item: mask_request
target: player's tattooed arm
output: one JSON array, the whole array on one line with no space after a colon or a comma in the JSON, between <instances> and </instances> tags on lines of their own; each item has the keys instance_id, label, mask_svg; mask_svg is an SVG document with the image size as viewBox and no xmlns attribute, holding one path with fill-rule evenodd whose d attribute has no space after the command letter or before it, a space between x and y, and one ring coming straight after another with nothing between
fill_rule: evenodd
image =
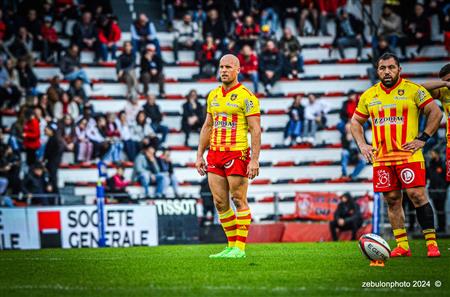
<instances>
[{"instance_id":1,"label":"player's tattooed arm","mask_svg":"<svg viewBox=\"0 0 450 297\"><path fill-rule=\"evenodd\" d=\"M197 158L196 163L195 165L198 172L201 176L205 175L207 170L206 165L206 163L203 157L204 153L209 145L210 143L210 138L213 125L213 121L212 117L210 113L207 113L206 118L201 130L200 135L199 143L197 153Z\"/></svg>"},{"instance_id":2,"label":"player's tattooed arm","mask_svg":"<svg viewBox=\"0 0 450 297\"><path fill-rule=\"evenodd\" d=\"M350 126L352 135L359 148L361 153L365 159L368 163L373 163L374 155L374 149L371 145L367 144L366 140L364 136L364 129L363 127L367 119L364 118L355 114L354 114L351 120Z\"/></svg>"},{"instance_id":3,"label":"player's tattooed arm","mask_svg":"<svg viewBox=\"0 0 450 297\"><path fill-rule=\"evenodd\" d=\"M247 118L251 137L251 159L247 171L247 176L252 179L259 175L259 160L261 141L261 131L260 116L252 116Z\"/></svg>"}]
</instances>

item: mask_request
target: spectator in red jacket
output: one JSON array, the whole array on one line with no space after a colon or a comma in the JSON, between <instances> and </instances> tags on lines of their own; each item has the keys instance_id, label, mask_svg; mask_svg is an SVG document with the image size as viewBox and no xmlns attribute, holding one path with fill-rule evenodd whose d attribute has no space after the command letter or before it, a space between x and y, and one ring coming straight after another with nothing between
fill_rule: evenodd
<instances>
[{"instance_id":1,"label":"spectator in red jacket","mask_svg":"<svg viewBox=\"0 0 450 297\"><path fill-rule=\"evenodd\" d=\"M37 161L37 157L36 153L40 146L40 127L39 122L34 114L34 110L30 108L26 110L25 115L25 121L23 129L23 146L25 150L26 154L26 162L28 166L32 165Z\"/></svg>"},{"instance_id":2,"label":"spectator in red jacket","mask_svg":"<svg viewBox=\"0 0 450 297\"><path fill-rule=\"evenodd\" d=\"M217 46L211 34L208 34L204 43L201 48L199 63L200 67L200 77L210 77L215 75L216 71L216 66L217 62L216 60Z\"/></svg>"},{"instance_id":3,"label":"spectator in red jacket","mask_svg":"<svg viewBox=\"0 0 450 297\"><path fill-rule=\"evenodd\" d=\"M59 61L62 49L62 45L58 41L58 36L56 30L52 26L52 19L49 15L44 18L44 22L41 28L42 42L43 46L42 50L42 60L47 61L50 59L56 62ZM56 58L55 56L56 53Z\"/></svg>"},{"instance_id":4,"label":"spectator in red jacket","mask_svg":"<svg viewBox=\"0 0 450 297\"><path fill-rule=\"evenodd\" d=\"M111 57L114 61L116 58L117 43L121 40L121 31L115 19L111 17L109 18L102 16L99 21L98 33L100 56L103 61L108 61L108 51L111 52Z\"/></svg>"},{"instance_id":5,"label":"spectator in red jacket","mask_svg":"<svg viewBox=\"0 0 450 297\"><path fill-rule=\"evenodd\" d=\"M253 49L255 45L260 33L260 29L259 25L255 22L252 16L246 16L244 20L244 23L239 23L236 28L235 33L236 36L238 41L238 46L241 47L246 44L251 46Z\"/></svg>"},{"instance_id":6,"label":"spectator in red jacket","mask_svg":"<svg viewBox=\"0 0 450 297\"><path fill-rule=\"evenodd\" d=\"M337 16L337 9L345 5L347 1L345 0L318 0L317 3L319 7L320 13L320 27L321 31L324 36L328 36L330 35L327 28L327 22L329 18L333 18Z\"/></svg>"},{"instance_id":7,"label":"spectator in red jacket","mask_svg":"<svg viewBox=\"0 0 450 297\"><path fill-rule=\"evenodd\" d=\"M259 78L258 77L258 58L249 45L245 45L238 56L240 63L240 67L239 80L241 81L246 78L250 78L253 84L253 88L255 93L259 92L258 91Z\"/></svg>"},{"instance_id":8,"label":"spectator in red jacket","mask_svg":"<svg viewBox=\"0 0 450 297\"><path fill-rule=\"evenodd\" d=\"M3 20L3 12L0 8L0 44L4 41L7 31L6 23Z\"/></svg>"},{"instance_id":9,"label":"spectator in red jacket","mask_svg":"<svg viewBox=\"0 0 450 297\"><path fill-rule=\"evenodd\" d=\"M126 187L130 185L130 181L127 181L124 176L125 167L123 165L119 164L116 168L116 172L112 177L108 178L107 183L107 192L116 199L120 202L130 202L130 197L127 190L126 191Z\"/></svg>"}]
</instances>

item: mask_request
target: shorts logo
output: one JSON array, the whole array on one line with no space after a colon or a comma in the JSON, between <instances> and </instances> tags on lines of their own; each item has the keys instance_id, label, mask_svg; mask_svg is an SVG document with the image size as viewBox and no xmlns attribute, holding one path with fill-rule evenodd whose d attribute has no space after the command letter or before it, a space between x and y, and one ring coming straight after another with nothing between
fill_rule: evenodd
<instances>
[{"instance_id":1,"label":"shorts logo","mask_svg":"<svg viewBox=\"0 0 450 297\"><path fill-rule=\"evenodd\" d=\"M401 171L400 176L402 180L405 184L409 184L413 182L415 178L415 174L414 171L409 168L406 168Z\"/></svg>"},{"instance_id":2,"label":"shorts logo","mask_svg":"<svg viewBox=\"0 0 450 297\"><path fill-rule=\"evenodd\" d=\"M377 172L378 180L376 186L378 188L386 188L391 186L390 181L390 175L388 171L384 170L378 170Z\"/></svg>"},{"instance_id":3,"label":"shorts logo","mask_svg":"<svg viewBox=\"0 0 450 297\"><path fill-rule=\"evenodd\" d=\"M447 160L447 169L446 173L447 177L450 177L450 160Z\"/></svg>"},{"instance_id":4,"label":"shorts logo","mask_svg":"<svg viewBox=\"0 0 450 297\"><path fill-rule=\"evenodd\" d=\"M224 164L224 168L228 169L232 167L231 166L234 164L234 160L234 159L227 162Z\"/></svg>"}]
</instances>

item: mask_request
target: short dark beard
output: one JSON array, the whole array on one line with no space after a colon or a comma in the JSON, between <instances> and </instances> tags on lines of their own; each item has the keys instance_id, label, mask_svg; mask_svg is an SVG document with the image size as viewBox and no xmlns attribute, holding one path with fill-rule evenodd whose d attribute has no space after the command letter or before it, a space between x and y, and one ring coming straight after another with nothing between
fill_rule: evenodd
<instances>
[{"instance_id":1,"label":"short dark beard","mask_svg":"<svg viewBox=\"0 0 450 297\"><path fill-rule=\"evenodd\" d=\"M390 88L395 85L398 81L399 80L399 76L395 77L392 81L393 82L387 83L383 80L381 80L381 82L385 87L389 89Z\"/></svg>"}]
</instances>

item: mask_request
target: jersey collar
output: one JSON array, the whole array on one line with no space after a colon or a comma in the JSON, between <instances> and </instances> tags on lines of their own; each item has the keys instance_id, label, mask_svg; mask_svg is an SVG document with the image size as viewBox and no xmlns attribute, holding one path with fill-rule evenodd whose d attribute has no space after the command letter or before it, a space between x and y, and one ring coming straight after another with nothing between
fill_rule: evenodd
<instances>
[{"instance_id":1,"label":"jersey collar","mask_svg":"<svg viewBox=\"0 0 450 297\"><path fill-rule=\"evenodd\" d=\"M238 84L228 90L225 90L223 86L221 88L222 94L224 98L229 92L230 92L236 89L241 86L241 83L238 83Z\"/></svg>"},{"instance_id":2,"label":"jersey collar","mask_svg":"<svg viewBox=\"0 0 450 297\"><path fill-rule=\"evenodd\" d=\"M385 86L381 83L383 82L380 82L380 86L381 88L386 94L390 94L390 92L399 86L402 81L402 79L400 76L399 78L395 85L390 88L385 88Z\"/></svg>"}]
</instances>

